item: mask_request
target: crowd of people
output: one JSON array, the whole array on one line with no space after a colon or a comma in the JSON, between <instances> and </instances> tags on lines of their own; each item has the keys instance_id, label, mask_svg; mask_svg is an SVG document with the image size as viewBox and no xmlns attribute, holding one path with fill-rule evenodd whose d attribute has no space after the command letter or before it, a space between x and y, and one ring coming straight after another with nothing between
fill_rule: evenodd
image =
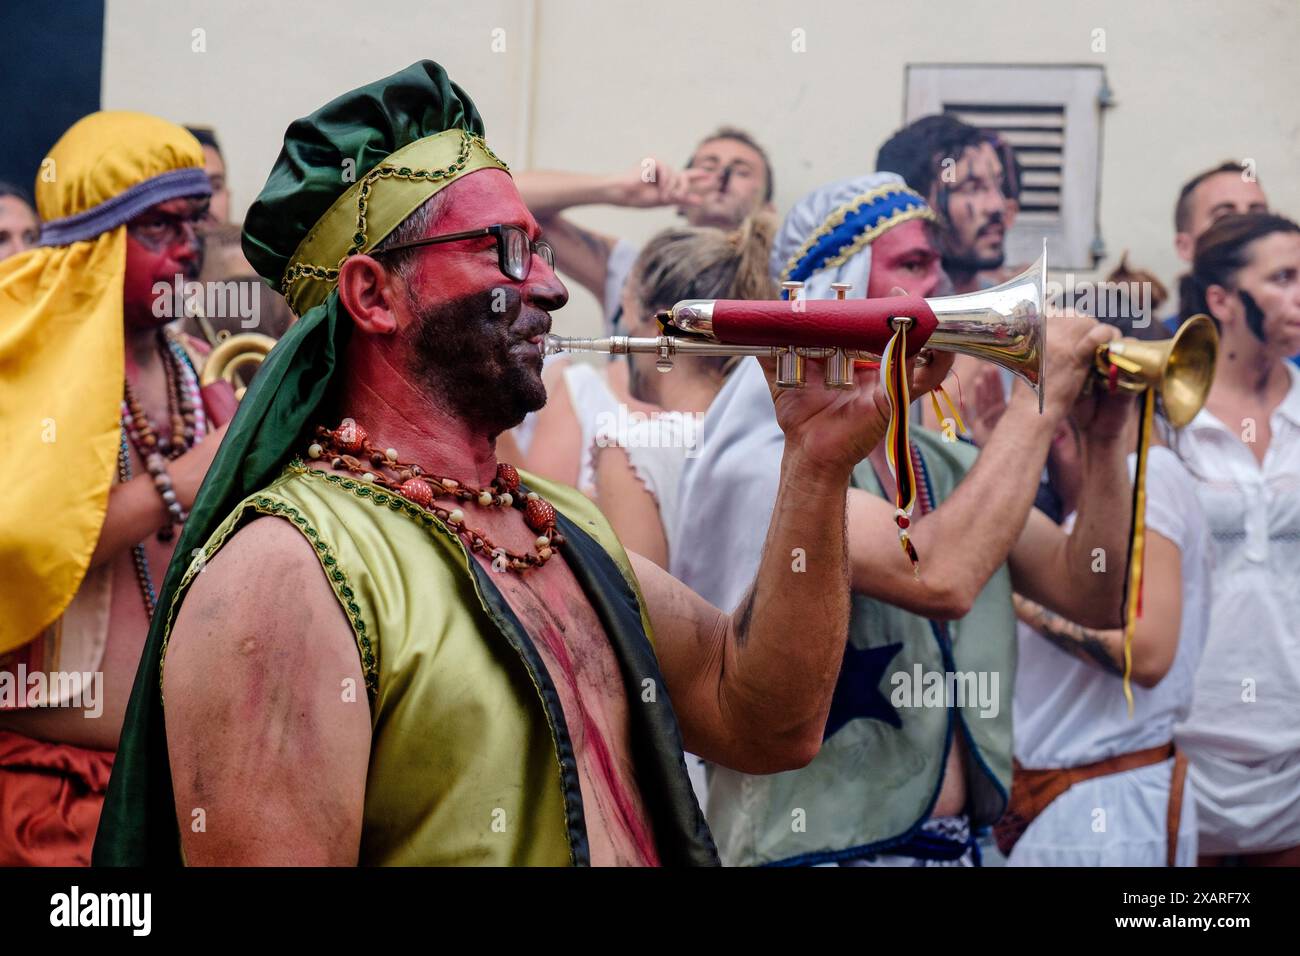
<instances>
[{"instance_id":1,"label":"crowd of people","mask_svg":"<svg viewBox=\"0 0 1300 956\"><path fill-rule=\"evenodd\" d=\"M1300 226L1270 206L1250 167L1226 161L1174 190L1174 248L1185 265L1172 315L1049 313L1044 378L1035 387L973 356L936 352L909 366L911 398L934 397L898 456L880 368L857 362L846 388L823 388L818 359L804 389L779 389L771 363L738 356L679 358L667 373L655 353L592 360L545 354L551 316L575 281L599 300L605 336L659 336L658 316L681 300L933 296L980 292L1020 271L1005 252L1019 210L1020 164L1004 137L940 114L905 124L869 160L777 210L776 170L760 139L729 125L706 134L681 168L653 158L620 175L510 169L490 148L475 105L435 62L425 61L334 99L288 127L280 156L241 225L232 224L225 161L213 132L135 113L97 112L75 123L51 149L59 177L0 189L0 346L11 453L0 543L0 865L171 864L470 864L972 866L993 852L1010 866L1300 865L1300 634L1300 432ZM1212 319L1220 346L1205 406L1182 428L1157 415L1141 496L1133 495L1141 404L1096 376L1097 350L1123 335L1160 342L1197 314ZM237 408L204 370L213 345L249 329L278 340ZM640 245L578 226L569 211L592 204L675 209L682 221ZM251 288L252 313L196 315L158 307L183 283ZM1132 528L1144 526L1140 609L1126 634ZM1111 278L1149 282L1161 311L1165 288L1124 259ZM903 509L893 494L902 472L914 476L915 508Z\"/></svg>"}]
</instances>

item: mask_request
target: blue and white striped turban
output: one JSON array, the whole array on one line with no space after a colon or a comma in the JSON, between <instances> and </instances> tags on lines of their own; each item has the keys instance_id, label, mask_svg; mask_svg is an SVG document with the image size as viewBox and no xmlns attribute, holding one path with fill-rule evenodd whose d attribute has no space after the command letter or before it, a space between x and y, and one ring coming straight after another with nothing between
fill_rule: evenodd
<instances>
[{"instance_id":1,"label":"blue and white striped turban","mask_svg":"<svg viewBox=\"0 0 1300 956\"><path fill-rule=\"evenodd\" d=\"M888 229L914 219L938 220L921 195L906 186L902 178L894 173L871 173L842 180L820 187L800 199L787 215L775 239L769 267L776 282L801 281L805 284L801 298L817 299L833 298L831 283L844 282L852 284L849 298L865 298L871 263L871 243Z\"/></svg>"}]
</instances>

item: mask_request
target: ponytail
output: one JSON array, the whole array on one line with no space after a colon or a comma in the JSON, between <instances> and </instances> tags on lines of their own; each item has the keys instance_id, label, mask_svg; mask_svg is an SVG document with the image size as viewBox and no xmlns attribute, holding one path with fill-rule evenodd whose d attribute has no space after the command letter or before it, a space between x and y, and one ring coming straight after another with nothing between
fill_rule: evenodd
<instances>
[{"instance_id":1,"label":"ponytail","mask_svg":"<svg viewBox=\"0 0 1300 956\"><path fill-rule=\"evenodd\" d=\"M776 299L777 288L768 271L769 256L777 225L772 213L758 212L747 218L736 230L729 232L709 227L674 227L657 234L641 251L629 275L636 297L645 311L651 313L666 310L682 299ZM693 367L729 372L735 363L733 357L721 356L692 362Z\"/></svg>"}]
</instances>

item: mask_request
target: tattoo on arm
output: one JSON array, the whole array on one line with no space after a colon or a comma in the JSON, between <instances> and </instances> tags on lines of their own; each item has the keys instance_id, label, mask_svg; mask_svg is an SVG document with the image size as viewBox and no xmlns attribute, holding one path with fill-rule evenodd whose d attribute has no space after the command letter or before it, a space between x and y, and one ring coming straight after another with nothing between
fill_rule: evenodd
<instances>
[{"instance_id":1,"label":"tattoo on arm","mask_svg":"<svg viewBox=\"0 0 1300 956\"><path fill-rule=\"evenodd\" d=\"M1106 637L1118 633L1114 631L1101 631L1083 627L1031 602L1022 602L1027 612L1027 622L1045 638L1059 648L1088 663L1094 664L1107 672L1122 677L1124 670L1122 656L1122 645L1115 649L1107 642Z\"/></svg>"}]
</instances>

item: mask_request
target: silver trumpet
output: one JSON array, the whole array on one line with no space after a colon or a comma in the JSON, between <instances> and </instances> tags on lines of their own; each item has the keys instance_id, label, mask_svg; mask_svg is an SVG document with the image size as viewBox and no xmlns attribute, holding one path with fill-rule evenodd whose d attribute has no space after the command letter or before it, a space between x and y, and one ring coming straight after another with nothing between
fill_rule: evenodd
<instances>
[{"instance_id":1,"label":"silver trumpet","mask_svg":"<svg viewBox=\"0 0 1300 956\"><path fill-rule=\"evenodd\" d=\"M930 350L967 354L1005 368L1024 380L1037 393L1042 411L1045 350L1046 242L1041 257L1023 273L997 286L968 294L930 298L846 299L849 285L835 283L836 300L815 304L797 300L803 283L784 283L790 300L779 304L790 314L823 313L828 322L789 322L789 340L777 341L783 333L771 327L772 304L753 305L769 313L751 329L736 321L720 322L726 310L736 311L746 304L730 300L683 300L657 317L665 334L653 337L577 338L547 335L544 354L591 352L611 354L654 353L659 371L670 371L677 356L753 356L777 360L777 386L794 389L805 385L805 359L824 359L826 387L851 388L854 360L879 360L879 351L852 345L870 337L886 340L898 323L915 322L919 364L925 364ZM822 329L827 329L824 341L815 341ZM870 325L867 336L860 333Z\"/></svg>"}]
</instances>

